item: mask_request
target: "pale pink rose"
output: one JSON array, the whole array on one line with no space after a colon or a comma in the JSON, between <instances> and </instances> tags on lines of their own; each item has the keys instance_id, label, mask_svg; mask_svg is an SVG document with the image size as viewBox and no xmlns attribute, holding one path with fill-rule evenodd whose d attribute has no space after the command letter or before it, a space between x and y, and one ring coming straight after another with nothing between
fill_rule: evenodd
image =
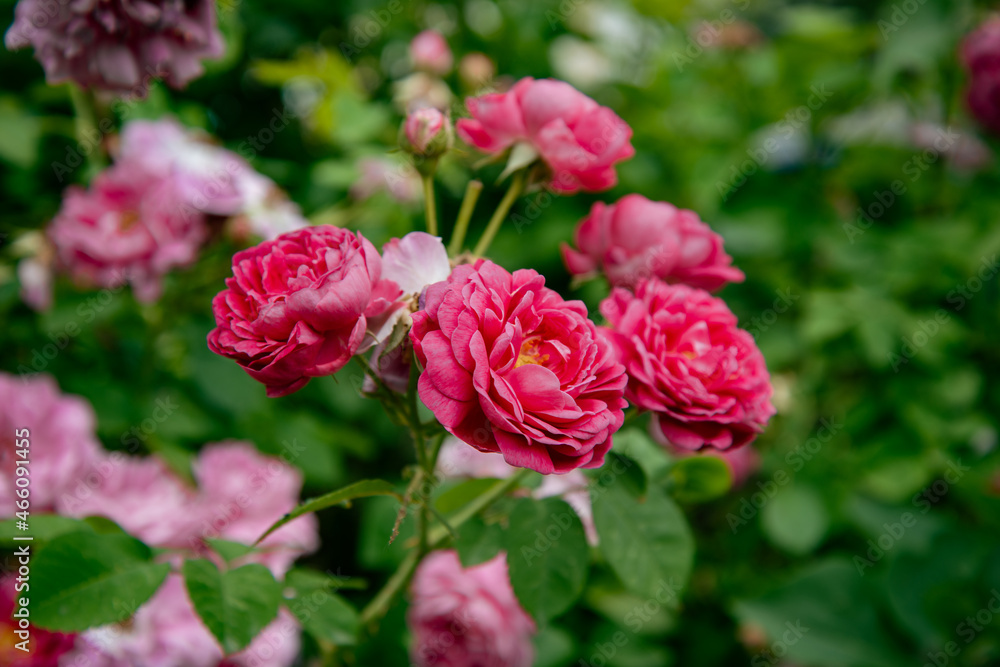
<instances>
[{"instance_id":1,"label":"pale pink rose","mask_svg":"<svg viewBox=\"0 0 1000 667\"><path fill-rule=\"evenodd\" d=\"M0 373L0 518L12 517L16 510L16 468L28 468L30 512L48 512L54 509L60 497L88 475L102 459L103 451L95 436L95 416L89 403L80 397L61 394L54 379L46 375L20 376ZM22 447L24 438L16 434L22 429L28 429L28 447ZM27 466L18 466L19 459L28 461Z\"/></svg>"},{"instance_id":2,"label":"pale pink rose","mask_svg":"<svg viewBox=\"0 0 1000 667\"><path fill-rule=\"evenodd\" d=\"M410 659L419 667L530 667L534 659L533 637L536 631L534 622L518 603L510 584L505 553L501 553L490 561L468 568L463 568L455 551L434 551L421 562L414 576L411 589L412 602L408 614L408 624L414 636Z\"/></svg>"},{"instance_id":3,"label":"pale pink rose","mask_svg":"<svg viewBox=\"0 0 1000 667\"><path fill-rule=\"evenodd\" d=\"M601 311L612 326L604 331L628 374L627 398L635 407L655 413L652 423L657 438L678 447L693 450L708 446L723 450L744 446L759 434L775 411L770 399L773 392L765 362L751 335L737 327L737 320L724 302L703 291L683 285L670 285L656 279L639 282L634 293L618 287L601 303Z\"/></svg>"},{"instance_id":4,"label":"pale pink rose","mask_svg":"<svg viewBox=\"0 0 1000 667\"><path fill-rule=\"evenodd\" d=\"M983 170L993 162L994 156L990 148L972 132L964 131L930 122L917 122L909 127L909 137L916 148L945 156L951 165L960 171L973 172Z\"/></svg>"},{"instance_id":5,"label":"pale pink rose","mask_svg":"<svg viewBox=\"0 0 1000 667\"><path fill-rule=\"evenodd\" d=\"M48 83L54 84L73 81L81 86L144 97L152 81L162 79L174 88L181 88L204 72L200 60L219 58L223 53L223 39L217 28L215 3L210 0L147 0L139 3L117 0L80 2L35 0L20 0L15 9L15 21L5 35L5 44L10 51L32 45L37 59L44 67Z\"/></svg>"},{"instance_id":6,"label":"pale pink rose","mask_svg":"<svg viewBox=\"0 0 1000 667\"><path fill-rule=\"evenodd\" d=\"M103 516L115 522L130 534L155 547L182 549L190 547L196 535L199 507L195 490L186 486L161 460L151 457L132 457L113 452L94 468L93 472L65 491L59 499L57 506L59 513L71 517Z\"/></svg>"},{"instance_id":7,"label":"pale pink rose","mask_svg":"<svg viewBox=\"0 0 1000 667\"><path fill-rule=\"evenodd\" d=\"M252 444L240 442L224 442L205 446L192 468L199 486L198 529L200 538L218 538L251 545L274 523L298 504L302 483L301 472L279 459L260 454ZM278 577L282 577L299 556L315 551L319 547L318 524L315 515L310 514L294 520L271 535L259 545L260 551L249 555L242 561L263 563Z\"/></svg>"},{"instance_id":8,"label":"pale pink rose","mask_svg":"<svg viewBox=\"0 0 1000 667\"><path fill-rule=\"evenodd\" d=\"M645 278L656 277L668 282L678 282L708 290L715 290L730 282L742 282L745 274L731 265L732 259L723 249L723 239L698 218L694 212L677 208L668 203L651 201L640 195L630 194L610 206L597 201L589 215L582 220L575 233L576 251L564 243L562 249L566 265L572 274L586 276L603 272L613 285L632 287Z\"/></svg>"},{"instance_id":9,"label":"pale pink rose","mask_svg":"<svg viewBox=\"0 0 1000 667\"><path fill-rule=\"evenodd\" d=\"M539 499L558 496L569 504L579 517L584 527L588 543L596 546L599 542L599 538L593 518L593 512L588 479L580 470L575 470L565 474L546 476L538 487L533 491L532 496Z\"/></svg>"},{"instance_id":10,"label":"pale pink rose","mask_svg":"<svg viewBox=\"0 0 1000 667\"><path fill-rule=\"evenodd\" d=\"M420 397L450 433L482 451L501 451L507 463L545 473L563 473L581 467L600 467L612 441L610 436L622 426L626 377L612 350L588 318L586 308L580 301L565 301L557 293L544 287L544 278L532 269L511 273L491 262L481 259L474 265L457 266L446 281L427 287L421 310L414 313L410 336L417 357L424 369L418 384Z\"/></svg>"},{"instance_id":11,"label":"pale pink rose","mask_svg":"<svg viewBox=\"0 0 1000 667\"><path fill-rule=\"evenodd\" d=\"M981 124L995 134L1000 134L1000 16L993 16L966 37L961 49L962 60L969 73L969 81L967 93L967 103L971 111Z\"/></svg>"},{"instance_id":12,"label":"pale pink rose","mask_svg":"<svg viewBox=\"0 0 1000 667\"><path fill-rule=\"evenodd\" d=\"M419 71L393 83L393 100L397 108L405 115L413 110L425 107L431 107L443 110L450 107L453 97L449 85L439 78L423 72Z\"/></svg>"},{"instance_id":13,"label":"pale pink rose","mask_svg":"<svg viewBox=\"0 0 1000 667\"><path fill-rule=\"evenodd\" d=\"M466 87L476 90L488 84L496 74L496 66L488 56L482 53L476 52L464 55L459 63L459 76Z\"/></svg>"},{"instance_id":14,"label":"pale pink rose","mask_svg":"<svg viewBox=\"0 0 1000 667\"><path fill-rule=\"evenodd\" d=\"M209 349L238 362L251 377L266 385L269 397L285 396L303 387L311 378L332 375L344 367L353 355L383 340L388 319L399 307L400 290L393 282L381 278L382 262L377 250L361 234L330 226L315 226L287 233L236 254L233 259L233 277L226 279L227 288L214 297L213 306L217 327L208 334Z\"/></svg>"},{"instance_id":15,"label":"pale pink rose","mask_svg":"<svg viewBox=\"0 0 1000 667\"><path fill-rule=\"evenodd\" d=\"M187 128L172 118L166 117L154 121L138 120L125 124L117 148L117 160L135 165L163 180L172 180L182 200L192 208L208 214L222 216L239 216L248 232L265 240L274 238L283 233L308 226L297 205L290 201L272 180L260 174L242 157L213 143L208 134Z\"/></svg>"},{"instance_id":16,"label":"pale pink rose","mask_svg":"<svg viewBox=\"0 0 1000 667\"><path fill-rule=\"evenodd\" d=\"M173 268L187 266L194 261L207 232L203 216L186 205L173 180L164 180L134 164L121 162L99 174L87 191L74 186L67 189L59 212L48 228L48 236L56 252L59 264L77 281L103 288L119 288L126 280L132 284L136 298L144 302L154 301L160 294L163 276Z\"/></svg>"},{"instance_id":17,"label":"pale pink rose","mask_svg":"<svg viewBox=\"0 0 1000 667\"><path fill-rule=\"evenodd\" d=\"M618 183L614 164L632 156L635 152L630 142L632 130L614 111L600 105L565 82L550 79L538 80L523 78L509 92L488 94L466 100L472 119L460 119L455 126L459 135L466 142L487 153L500 153L518 144L523 144L539 155L552 172L551 187L558 192L597 191L605 190Z\"/></svg>"},{"instance_id":18,"label":"pale pink rose","mask_svg":"<svg viewBox=\"0 0 1000 667\"><path fill-rule=\"evenodd\" d=\"M18 261L17 270L18 279L21 285L20 292L21 299L31 308L36 311L43 312L48 310L52 305L54 272L51 263L37 257L28 257Z\"/></svg>"},{"instance_id":19,"label":"pale pink rose","mask_svg":"<svg viewBox=\"0 0 1000 667\"><path fill-rule=\"evenodd\" d=\"M390 321L393 326L402 325L412 326L411 311L416 309L419 298L428 285L446 280L451 271L449 258L441 239L424 232L412 232L400 239L392 239L383 246L383 278L392 281L400 287L406 307L398 310ZM405 395L408 387L413 346L406 339L391 350L386 350L388 340L374 348L368 365L391 390ZM375 382L366 375L362 389L366 394L376 391Z\"/></svg>"},{"instance_id":20,"label":"pale pink rose","mask_svg":"<svg viewBox=\"0 0 1000 667\"><path fill-rule=\"evenodd\" d=\"M433 30L425 30L414 37L409 46L410 56L415 69L427 71L432 74L443 75L449 72L453 65L453 55L444 37L439 33Z\"/></svg>"},{"instance_id":21,"label":"pale pink rose","mask_svg":"<svg viewBox=\"0 0 1000 667\"><path fill-rule=\"evenodd\" d=\"M296 661L300 647L300 631L298 623L287 610L282 610L274 621L264 628L248 647L236 654L226 657L216 639L204 625L194 608L187 593L182 576L176 573L169 575L155 595L142 605L127 624L107 626L86 631L78 638L75 652L63 658L62 667L235 667L288 667Z\"/></svg>"}]
</instances>

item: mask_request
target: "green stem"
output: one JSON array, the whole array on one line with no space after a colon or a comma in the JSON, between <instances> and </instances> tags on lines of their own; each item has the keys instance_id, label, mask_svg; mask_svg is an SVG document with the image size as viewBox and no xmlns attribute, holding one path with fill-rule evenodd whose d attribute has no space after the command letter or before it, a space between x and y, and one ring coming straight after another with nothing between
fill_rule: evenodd
<instances>
[{"instance_id":1,"label":"green stem","mask_svg":"<svg viewBox=\"0 0 1000 667\"><path fill-rule=\"evenodd\" d=\"M456 256L462 251L465 238L471 217L480 194L483 188L482 182L472 179L467 185L464 197L459 212L448 249L449 256Z\"/></svg>"},{"instance_id":2,"label":"green stem","mask_svg":"<svg viewBox=\"0 0 1000 667\"><path fill-rule=\"evenodd\" d=\"M475 257L482 257L488 249L514 202L522 192L524 188L526 175L525 171L521 170L514 175L510 187L494 213L474 251Z\"/></svg>"},{"instance_id":3,"label":"green stem","mask_svg":"<svg viewBox=\"0 0 1000 667\"><path fill-rule=\"evenodd\" d=\"M95 174L106 165L105 155L103 149L103 138L98 128L98 124L96 104L92 94L72 84L67 84L75 116L76 139L81 146L88 145L96 139L96 144L87 156L88 166Z\"/></svg>"},{"instance_id":4,"label":"green stem","mask_svg":"<svg viewBox=\"0 0 1000 667\"><path fill-rule=\"evenodd\" d=\"M433 172L422 175L424 197L425 199L426 225L428 233L434 236L438 236L438 229L436 208L433 184Z\"/></svg>"},{"instance_id":5,"label":"green stem","mask_svg":"<svg viewBox=\"0 0 1000 667\"><path fill-rule=\"evenodd\" d=\"M521 483L531 471L527 469L523 469L516 474L506 479L497 481L491 488L464 507L450 519L450 526L439 526L428 534L427 545L429 549L434 549L450 536L450 528L457 528L477 514L487 508ZM418 548L410 551L386 584L362 611L360 617L363 626L367 626L384 615L395 597L406 585L423 556Z\"/></svg>"}]
</instances>

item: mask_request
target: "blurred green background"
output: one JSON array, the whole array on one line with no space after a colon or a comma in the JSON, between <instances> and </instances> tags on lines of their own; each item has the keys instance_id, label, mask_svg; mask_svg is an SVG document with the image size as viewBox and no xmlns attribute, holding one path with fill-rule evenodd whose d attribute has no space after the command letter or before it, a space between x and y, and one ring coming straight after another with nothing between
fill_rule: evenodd
<instances>
[{"instance_id":1,"label":"blurred green background","mask_svg":"<svg viewBox=\"0 0 1000 667\"><path fill-rule=\"evenodd\" d=\"M593 568L582 604L538 635L538 666L785 665L789 666L1000 665L1000 590L1000 455L997 451L998 294L997 255L1000 250L1000 143L983 135L965 110L958 43L985 17L992 3L938 0L817 2L766 0L474 0L439 3L362 1L232 1L219 4L229 52L184 92L155 87L147 100L120 106L117 121L174 114L237 149L286 107L302 112L252 160L315 219L361 229L377 246L420 222L420 202L400 203L383 192L361 202L347 195L363 156L391 158L400 117L392 85L406 75L406 43L424 27L442 30L456 55L485 52L505 78L556 76L615 109L633 128L637 157L619 166L620 185L601 195L527 197L518 203L490 253L507 268L533 267L547 276L550 285L595 307L606 289L595 282L573 291L557 251L594 200L612 201L631 191L693 209L720 234L748 280L721 293L757 340L772 372L778 414L758 443L763 467L749 482L722 498L686 508L698 542L694 576L677 613L624 592L608 569ZM195 267L171 274L161 301L142 307L126 291L86 293L60 282L52 311L38 315L20 302L14 268L22 235L50 221L68 182L87 183L85 164L61 180L53 167L75 150L75 129L67 87L48 87L30 51L0 54L0 187L3 197L0 279L0 368L51 372L64 391L88 397L99 415L99 435L108 448L125 449L139 427L141 451L159 452L180 470L203 443L232 438L251 440L264 452L297 451L310 496L364 476L392 476L412 458L405 434L385 419L378 404L358 396L356 370L315 381L294 396L272 400L234 364L207 351L211 297L221 288L235 247L224 240L208 248ZM375 589L402 556L402 546L384 546L396 507L373 500L357 511L321 514L323 551L308 561L319 569L370 579ZM405 665L404 605L397 605L374 641L359 649L358 665ZM438 202L447 233L476 156L468 151L443 162ZM487 186L470 234L474 240L502 193L494 165L480 174ZM178 405L166 420L142 431L159 398ZM453 72L449 81L457 93L470 92ZM51 342L63 348L50 360L41 350ZM3 16L13 17L13 1L2 0Z\"/></svg>"}]
</instances>

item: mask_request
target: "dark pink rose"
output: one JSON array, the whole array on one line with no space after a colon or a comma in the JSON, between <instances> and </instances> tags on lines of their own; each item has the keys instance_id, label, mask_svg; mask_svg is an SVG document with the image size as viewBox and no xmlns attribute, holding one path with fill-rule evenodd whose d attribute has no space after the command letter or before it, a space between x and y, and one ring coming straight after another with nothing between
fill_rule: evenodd
<instances>
[{"instance_id":1,"label":"dark pink rose","mask_svg":"<svg viewBox=\"0 0 1000 667\"><path fill-rule=\"evenodd\" d=\"M74 80L80 86L145 97L151 81L161 79L178 89L202 74L201 59L220 57L223 52L223 39L217 28L215 4L212 0L78 0L74 1L20 0L15 8L15 21L5 35L5 44L10 51L33 45L36 58L44 67L50 85Z\"/></svg>"},{"instance_id":2,"label":"dark pink rose","mask_svg":"<svg viewBox=\"0 0 1000 667\"><path fill-rule=\"evenodd\" d=\"M444 37L439 33L433 30L425 30L414 37L409 46L410 57L414 67L437 75L443 75L452 69L453 61L453 55Z\"/></svg>"},{"instance_id":3,"label":"dark pink rose","mask_svg":"<svg viewBox=\"0 0 1000 667\"><path fill-rule=\"evenodd\" d=\"M95 416L90 404L80 397L62 394L53 378L46 375L20 377L0 372L0 518L11 518L17 509L16 471L19 460L28 460L30 469L30 509L39 512L53 511L58 499L91 474L102 461L104 453L95 435ZM47 347L57 347L53 343L41 348L43 354L48 354ZM28 430L26 438L15 433L22 429Z\"/></svg>"},{"instance_id":4,"label":"dark pink rose","mask_svg":"<svg viewBox=\"0 0 1000 667\"><path fill-rule=\"evenodd\" d=\"M55 250L60 266L79 282L105 288L116 288L129 281L138 300L147 302L156 300L161 292L163 276L173 268L188 265L194 261L207 232L203 216L185 205L173 180L159 178L133 163L123 161L100 173L87 191L74 187L67 189L59 212L48 227L48 236Z\"/></svg>"},{"instance_id":5,"label":"dark pink rose","mask_svg":"<svg viewBox=\"0 0 1000 667\"><path fill-rule=\"evenodd\" d=\"M1000 134L1000 17L993 17L967 36L962 46L962 58L970 77L967 94L967 102L970 109L980 123L994 133Z\"/></svg>"},{"instance_id":6,"label":"dark pink rose","mask_svg":"<svg viewBox=\"0 0 1000 667\"><path fill-rule=\"evenodd\" d=\"M390 316L398 307L399 286L381 278L382 262L377 250L361 234L330 226L317 226L290 232L236 254L233 259L233 277L226 280L227 288L214 298L213 306L217 327L208 334L208 344L212 351L237 361L250 376L266 385L268 397L284 396L300 389L313 377L331 375L343 368L354 354L383 339L391 328Z\"/></svg>"},{"instance_id":7,"label":"dark pink rose","mask_svg":"<svg viewBox=\"0 0 1000 667\"><path fill-rule=\"evenodd\" d=\"M417 667L530 667L534 659L533 637L536 631L534 622L518 603L510 584L505 553L501 553L491 560L471 568L463 568L455 551L433 551L421 563L415 573L411 589L412 601L408 615L408 624L414 636L411 657Z\"/></svg>"},{"instance_id":8,"label":"dark pink rose","mask_svg":"<svg viewBox=\"0 0 1000 667\"><path fill-rule=\"evenodd\" d=\"M520 152L538 155L552 171L551 187L558 192L599 191L607 189L618 183L614 164L632 156L635 152L630 142L632 130L614 111L600 105L565 82L550 79L538 80L523 78L509 92L488 94L467 100L467 107L473 119L460 119L455 126L459 135L466 142L487 153L500 153L516 145L521 146Z\"/></svg>"},{"instance_id":9,"label":"dark pink rose","mask_svg":"<svg viewBox=\"0 0 1000 667\"><path fill-rule=\"evenodd\" d=\"M587 309L580 301L564 301L557 293L544 287L544 278L531 269L511 273L491 262L480 259L475 265L458 266L446 280L426 288L422 309L414 313L410 335L417 358L424 368L418 384L420 397L449 432L481 451L499 451L510 465L530 468L546 474L600 466L612 443L611 436L623 423L625 377L610 348L587 317Z\"/></svg>"},{"instance_id":10,"label":"dark pink rose","mask_svg":"<svg viewBox=\"0 0 1000 667\"><path fill-rule=\"evenodd\" d=\"M71 652L76 641L76 635L53 632L32 625L25 628L21 627L18 619L11 618L17 609L17 601L31 589L25 586L21 592L16 589L18 576L12 573L0 579L0 665L15 667L58 667L61 657ZM30 634L28 644L29 652L22 651L15 646L24 640L14 633L19 630L23 632L26 628ZM13 572L14 557L10 557L11 567ZM28 576L23 579L28 582ZM30 605L26 610L31 611Z\"/></svg>"},{"instance_id":11,"label":"dark pink rose","mask_svg":"<svg viewBox=\"0 0 1000 667\"><path fill-rule=\"evenodd\" d=\"M606 332L629 376L626 398L638 407L654 413L654 435L678 447L692 450L707 446L722 450L739 447L752 441L775 412L771 403L772 387L764 359L750 334L738 328L736 318L723 301L701 290L651 279L639 283L634 294L623 288L615 288L610 296L601 303L601 311L612 325Z\"/></svg>"},{"instance_id":12,"label":"dark pink rose","mask_svg":"<svg viewBox=\"0 0 1000 667\"><path fill-rule=\"evenodd\" d=\"M731 265L732 259L723 249L723 239L715 233L692 211L679 209L668 203L651 201L641 195L630 194L610 206L600 202L594 204L589 215L582 220L575 234L576 250L564 244L562 248L567 269L574 275L591 275L602 271L613 285L632 287L645 278L657 277L668 282L678 282L708 290L715 290L730 282L742 282L745 274Z\"/></svg>"}]
</instances>

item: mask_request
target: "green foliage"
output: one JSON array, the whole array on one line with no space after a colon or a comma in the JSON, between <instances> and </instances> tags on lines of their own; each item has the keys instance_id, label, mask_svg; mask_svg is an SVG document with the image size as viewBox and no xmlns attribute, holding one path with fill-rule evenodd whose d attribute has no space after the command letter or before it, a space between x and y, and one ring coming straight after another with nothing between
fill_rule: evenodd
<instances>
[{"instance_id":1,"label":"green foliage","mask_svg":"<svg viewBox=\"0 0 1000 667\"><path fill-rule=\"evenodd\" d=\"M152 562L152 551L140 541L123 534L98 535L93 532L67 532L50 540L31 561L31 617L34 624L44 628L65 632L77 632L91 627L127 621L144 601L150 598L164 581L170 569L169 564Z\"/></svg>"},{"instance_id":2,"label":"green foliage","mask_svg":"<svg viewBox=\"0 0 1000 667\"><path fill-rule=\"evenodd\" d=\"M186 589L193 605L205 625L217 639L227 654L236 652L247 646L259 632L276 617L282 598L280 585L265 566L258 564L250 564L229 570L221 571L209 559L187 560L182 568Z\"/></svg>"}]
</instances>

